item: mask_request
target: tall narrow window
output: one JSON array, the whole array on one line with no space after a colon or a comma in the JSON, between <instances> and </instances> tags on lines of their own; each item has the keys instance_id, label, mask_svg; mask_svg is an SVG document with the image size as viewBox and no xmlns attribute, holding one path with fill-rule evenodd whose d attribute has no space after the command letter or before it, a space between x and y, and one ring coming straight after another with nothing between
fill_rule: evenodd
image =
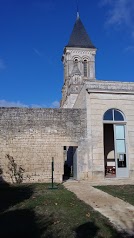
<instances>
[{"instance_id":1,"label":"tall narrow window","mask_svg":"<svg viewBox=\"0 0 134 238\"><path fill-rule=\"evenodd\" d=\"M84 77L88 77L88 69L87 60L84 60L83 64L84 76Z\"/></svg>"},{"instance_id":2,"label":"tall narrow window","mask_svg":"<svg viewBox=\"0 0 134 238\"><path fill-rule=\"evenodd\" d=\"M74 66L78 66L78 59L76 59L78 58L74 59Z\"/></svg>"},{"instance_id":3,"label":"tall narrow window","mask_svg":"<svg viewBox=\"0 0 134 238\"><path fill-rule=\"evenodd\" d=\"M126 132L126 121L125 116L120 110L112 108L106 111L103 117L104 127L104 158L105 176L109 178L115 177L121 178L128 177L129 175L129 170L128 166L129 166L127 155L127 151Z\"/></svg>"}]
</instances>

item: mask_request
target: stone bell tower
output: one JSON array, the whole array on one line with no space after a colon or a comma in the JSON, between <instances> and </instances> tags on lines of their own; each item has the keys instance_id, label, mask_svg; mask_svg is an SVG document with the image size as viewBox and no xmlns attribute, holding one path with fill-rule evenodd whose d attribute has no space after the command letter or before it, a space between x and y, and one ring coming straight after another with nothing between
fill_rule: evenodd
<instances>
[{"instance_id":1,"label":"stone bell tower","mask_svg":"<svg viewBox=\"0 0 134 238\"><path fill-rule=\"evenodd\" d=\"M94 45L92 43L82 23L78 13L77 12L77 17L72 33L70 37L69 43L65 46L64 51L62 58L62 60L64 67L64 84L62 90L62 94L61 107L66 108L73 108L74 105L78 95L83 86L85 81L94 81L95 79L95 61L96 49Z\"/></svg>"}]
</instances>

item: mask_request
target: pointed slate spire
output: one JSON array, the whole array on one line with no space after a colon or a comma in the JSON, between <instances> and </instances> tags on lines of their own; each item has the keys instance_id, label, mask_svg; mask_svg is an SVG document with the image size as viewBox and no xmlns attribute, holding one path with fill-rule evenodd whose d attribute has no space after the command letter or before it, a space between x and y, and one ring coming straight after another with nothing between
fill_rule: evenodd
<instances>
[{"instance_id":1,"label":"pointed slate spire","mask_svg":"<svg viewBox=\"0 0 134 238\"><path fill-rule=\"evenodd\" d=\"M89 37L81 20L79 16L79 13L77 13L77 17L72 33L70 37L69 43L68 43L66 47L72 47L87 48L96 48L92 43Z\"/></svg>"}]
</instances>

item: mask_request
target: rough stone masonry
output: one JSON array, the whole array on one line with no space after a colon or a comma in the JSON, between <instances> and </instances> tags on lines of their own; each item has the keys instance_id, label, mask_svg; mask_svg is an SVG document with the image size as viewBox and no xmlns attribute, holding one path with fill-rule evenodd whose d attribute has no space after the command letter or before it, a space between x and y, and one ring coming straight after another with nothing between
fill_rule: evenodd
<instances>
[{"instance_id":1,"label":"rough stone masonry","mask_svg":"<svg viewBox=\"0 0 134 238\"><path fill-rule=\"evenodd\" d=\"M25 170L24 175L23 182L50 182L51 176L51 163L52 157L54 157L55 167L54 174L54 178L55 182L61 182L64 171L64 146L77 146L79 141L85 136L86 132L86 111L83 109L40 109L18 108L0 108L0 166L3 172L1 178L6 181L11 182L11 178L9 174L8 167L9 160L6 157L7 153L14 158L16 164L21 167Z\"/></svg>"}]
</instances>

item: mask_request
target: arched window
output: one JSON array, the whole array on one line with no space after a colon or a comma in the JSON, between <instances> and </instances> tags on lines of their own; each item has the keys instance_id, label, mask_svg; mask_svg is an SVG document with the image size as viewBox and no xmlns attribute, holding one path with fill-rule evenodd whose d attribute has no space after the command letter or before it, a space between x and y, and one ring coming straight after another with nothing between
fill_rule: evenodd
<instances>
[{"instance_id":1,"label":"arched window","mask_svg":"<svg viewBox=\"0 0 134 238\"><path fill-rule=\"evenodd\" d=\"M127 153L126 132L126 123L127 123L124 115L120 110L116 109L109 109L104 113L103 120L103 132L104 152L104 158L105 176L109 178L116 177L120 178L123 177L128 177L129 175L128 162Z\"/></svg>"},{"instance_id":2,"label":"arched window","mask_svg":"<svg viewBox=\"0 0 134 238\"><path fill-rule=\"evenodd\" d=\"M83 67L84 77L88 77L88 64L87 60L84 60L83 63Z\"/></svg>"},{"instance_id":3,"label":"arched window","mask_svg":"<svg viewBox=\"0 0 134 238\"><path fill-rule=\"evenodd\" d=\"M116 109L110 109L106 111L103 118L104 121L124 121L124 117L123 113Z\"/></svg>"},{"instance_id":4,"label":"arched window","mask_svg":"<svg viewBox=\"0 0 134 238\"><path fill-rule=\"evenodd\" d=\"M76 57L74 60L74 66L78 66L78 59Z\"/></svg>"}]
</instances>

